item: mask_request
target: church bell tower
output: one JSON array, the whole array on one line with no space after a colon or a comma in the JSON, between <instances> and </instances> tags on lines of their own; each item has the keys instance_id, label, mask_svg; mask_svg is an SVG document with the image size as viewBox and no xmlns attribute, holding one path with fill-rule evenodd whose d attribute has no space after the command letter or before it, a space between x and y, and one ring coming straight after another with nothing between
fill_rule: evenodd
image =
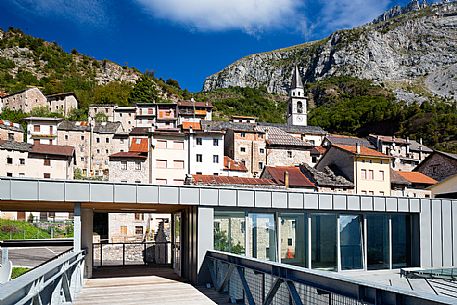
<instances>
[{"instance_id":1,"label":"church bell tower","mask_svg":"<svg viewBox=\"0 0 457 305\"><path fill-rule=\"evenodd\" d=\"M304 88L302 80L297 66L295 66L292 77L291 88L290 86L288 104L287 121L288 125L293 126L307 126L307 100L304 93Z\"/></svg>"}]
</instances>

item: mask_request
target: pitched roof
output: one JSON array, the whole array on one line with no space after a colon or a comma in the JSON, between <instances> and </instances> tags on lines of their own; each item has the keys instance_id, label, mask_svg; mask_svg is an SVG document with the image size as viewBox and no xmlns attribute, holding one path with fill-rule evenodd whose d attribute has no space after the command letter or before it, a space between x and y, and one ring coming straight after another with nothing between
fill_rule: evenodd
<instances>
[{"instance_id":1,"label":"pitched roof","mask_svg":"<svg viewBox=\"0 0 457 305\"><path fill-rule=\"evenodd\" d=\"M448 157L452 159L453 159L457 160L457 154L449 153L441 151L436 151L436 152Z\"/></svg>"},{"instance_id":2,"label":"pitched roof","mask_svg":"<svg viewBox=\"0 0 457 305\"><path fill-rule=\"evenodd\" d=\"M56 99L62 97L70 96L72 95L76 97L74 98L77 98L75 93L73 92L62 92L64 93L59 93L47 95L45 96L49 99Z\"/></svg>"},{"instance_id":3,"label":"pitched roof","mask_svg":"<svg viewBox=\"0 0 457 305\"><path fill-rule=\"evenodd\" d=\"M319 155L324 155L326 153L327 149L326 147L320 146L316 146L311 150L311 154L316 155L316 154Z\"/></svg>"},{"instance_id":4,"label":"pitched roof","mask_svg":"<svg viewBox=\"0 0 457 305\"><path fill-rule=\"evenodd\" d=\"M136 152L119 152L109 156L110 159L118 159L116 158L123 159L127 158L136 159L147 159L147 156L140 154L142 153Z\"/></svg>"},{"instance_id":5,"label":"pitched roof","mask_svg":"<svg viewBox=\"0 0 457 305\"><path fill-rule=\"evenodd\" d=\"M410 151L422 151L428 153L432 153L433 151L434 150L426 146L421 144L414 140L410 140L410 148L409 146Z\"/></svg>"},{"instance_id":6,"label":"pitched roof","mask_svg":"<svg viewBox=\"0 0 457 305\"><path fill-rule=\"evenodd\" d=\"M371 144L367 139L350 136L342 135L330 134L332 135L327 135L326 138L331 144L332 145L338 144L341 145L354 145L358 144L369 148L375 149L376 147Z\"/></svg>"},{"instance_id":7,"label":"pitched roof","mask_svg":"<svg viewBox=\"0 0 457 305\"><path fill-rule=\"evenodd\" d=\"M316 185L312 182L301 172L299 167L291 166L279 166L275 167L269 166L265 166L265 173L269 174L274 182L280 185L285 185L284 176L287 171L289 174L289 187L313 187Z\"/></svg>"},{"instance_id":8,"label":"pitched roof","mask_svg":"<svg viewBox=\"0 0 457 305\"><path fill-rule=\"evenodd\" d=\"M130 135L148 135L150 131L148 127L135 127L130 131Z\"/></svg>"},{"instance_id":9,"label":"pitched roof","mask_svg":"<svg viewBox=\"0 0 457 305\"><path fill-rule=\"evenodd\" d=\"M240 186L245 185L254 186L252 185L263 186L275 186L275 183L270 179L254 178L234 177L226 176L204 175L192 175L192 184L197 185L236 185Z\"/></svg>"},{"instance_id":10,"label":"pitched roof","mask_svg":"<svg viewBox=\"0 0 457 305\"><path fill-rule=\"evenodd\" d=\"M27 152L31 150L31 148L32 144L29 144L24 142L20 142L5 140L0 140L0 148L3 149L15 151Z\"/></svg>"},{"instance_id":11,"label":"pitched roof","mask_svg":"<svg viewBox=\"0 0 457 305\"><path fill-rule=\"evenodd\" d=\"M407 139L400 138L393 136L378 135L374 134L370 134L369 137L374 141L378 140L378 139L383 142L389 143L393 143L401 145L409 145L409 143Z\"/></svg>"},{"instance_id":12,"label":"pitched roof","mask_svg":"<svg viewBox=\"0 0 457 305\"><path fill-rule=\"evenodd\" d=\"M407 185L408 187L412 183L399 174L401 172L390 169L391 184L402 185Z\"/></svg>"},{"instance_id":13,"label":"pitched roof","mask_svg":"<svg viewBox=\"0 0 457 305\"><path fill-rule=\"evenodd\" d=\"M201 122L201 126L203 130L214 131L221 131L232 130L240 132L256 132L256 124L254 123L240 123L236 122L216 121L202 120Z\"/></svg>"},{"instance_id":14,"label":"pitched roof","mask_svg":"<svg viewBox=\"0 0 457 305\"><path fill-rule=\"evenodd\" d=\"M297 66L295 66L293 72L291 85L291 89L296 88L302 88L304 87L303 84L299 71L299 70Z\"/></svg>"},{"instance_id":15,"label":"pitched roof","mask_svg":"<svg viewBox=\"0 0 457 305\"><path fill-rule=\"evenodd\" d=\"M54 145L42 144L33 144L31 148L30 153L39 154L52 155L59 156L72 157L74 154L74 150L75 150L73 146Z\"/></svg>"},{"instance_id":16,"label":"pitched roof","mask_svg":"<svg viewBox=\"0 0 457 305\"><path fill-rule=\"evenodd\" d=\"M87 121L62 121L58 126L57 130L70 131L90 131L90 123ZM121 122L94 122L93 133L108 134L113 134L118 131L122 124Z\"/></svg>"},{"instance_id":17,"label":"pitched roof","mask_svg":"<svg viewBox=\"0 0 457 305\"><path fill-rule=\"evenodd\" d=\"M183 107L192 107L207 108L211 108L213 107L211 102L201 102L183 101L179 101L177 102L178 106Z\"/></svg>"},{"instance_id":18,"label":"pitched roof","mask_svg":"<svg viewBox=\"0 0 457 305\"><path fill-rule=\"evenodd\" d=\"M48 117L29 117L22 119L25 121L46 121L59 122L64 120L62 118Z\"/></svg>"},{"instance_id":19,"label":"pitched roof","mask_svg":"<svg viewBox=\"0 0 457 305\"><path fill-rule=\"evenodd\" d=\"M320 135L326 135L327 133L325 130L318 126L309 126L311 125L303 126L290 125L284 124L272 123L262 122L258 122L257 125L260 126L268 126L280 128L282 130L289 133L309 134Z\"/></svg>"},{"instance_id":20,"label":"pitched roof","mask_svg":"<svg viewBox=\"0 0 457 305\"><path fill-rule=\"evenodd\" d=\"M22 125L18 123L14 123L8 120L1 120L0 118L0 128L18 132L24 132Z\"/></svg>"},{"instance_id":21,"label":"pitched roof","mask_svg":"<svg viewBox=\"0 0 457 305\"><path fill-rule=\"evenodd\" d=\"M284 146L305 147L309 147L313 146L309 143L301 140L293 136L279 128L275 127L260 126L255 129L262 132L264 132L267 134L266 141L267 144L273 146Z\"/></svg>"},{"instance_id":22,"label":"pitched roof","mask_svg":"<svg viewBox=\"0 0 457 305\"><path fill-rule=\"evenodd\" d=\"M411 183L416 184L424 184L433 185L437 183L438 182L434 179L422 173L418 172L406 172L398 171L397 174L401 176L403 178Z\"/></svg>"},{"instance_id":23,"label":"pitched roof","mask_svg":"<svg viewBox=\"0 0 457 305\"><path fill-rule=\"evenodd\" d=\"M185 130L190 130L191 127L192 129L193 130L201 130L201 126L200 122L188 122L186 121L182 123L182 129Z\"/></svg>"},{"instance_id":24,"label":"pitched roof","mask_svg":"<svg viewBox=\"0 0 457 305\"><path fill-rule=\"evenodd\" d=\"M384 154L373 149L364 146L360 146L360 153L357 153L357 149L356 145L352 146L348 145L334 145L331 147L335 147L339 149L350 153L354 155L357 155L370 157L387 158L391 158L391 157Z\"/></svg>"},{"instance_id":25,"label":"pitched roof","mask_svg":"<svg viewBox=\"0 0 457 305\"><path fill-rule=\"evenodd\" d=\"M149 143L147 138L137 138L133 137L130 145L129 152L142 153L146 153L149 151L149 147L148 143Z\"/></svg>"},{"instance_id":26,"label":"pitched roof","mask_svg":"<svg viewBox=\"0 0 457 305\"><path fill-rule=\"evenodd\" d=\"M338 174L327 166L321 171L316 170L318 169L313 168L307 164L300 165L301 172L312 182L318 186L333 187L342 187L353 188L354 184L341 175Z\"/></svg>"},{"instance_id":27,"label":"pitched roof","mask_svg":"<svg viewBox=\"0 0 457 305\"><path fill-rule=\"evenodd\" d=\"M244 164L242 162L236 161L227 156L224 156L224 170L235 171L243 172L247 172L248 170Z\"/></svg>"}]
</instances>

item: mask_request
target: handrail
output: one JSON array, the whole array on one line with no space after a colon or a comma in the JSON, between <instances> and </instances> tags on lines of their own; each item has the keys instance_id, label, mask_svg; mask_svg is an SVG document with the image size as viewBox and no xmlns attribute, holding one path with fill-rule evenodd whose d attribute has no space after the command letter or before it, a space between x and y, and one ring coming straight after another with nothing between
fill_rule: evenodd
<instances>
[{"instance_id":1,"label":"handrail","mask_svg":"<svg viewBox=\"0 0 457 305\"><path fill-rule=\"evenodd\" d=\"M6 240L0 241L0 247L13 247L17 248L22 247L28 248L26 247L48 246L67 246L72 247L73 245L73 238L61 238L57 239L38 239L16 240Z\"/></svg>"},{"instance_id":2,"label":"handrail","mask_svg":"<svg viewBox=\"0 0 457 305\"><path fill-rule=\"evenodd\" d=\"M238 255L219 251L212 250L206 252L205 263L214 287L219 291L223 291L231 279L232 274L237 270L241 280L244 295L263 294L259 291L251 292L252 288L258 288L254 285L250 288L244 276L244 269L252 270L256 274L267 275L279 280L279 285L285 282L292 298L297 291L295 284L303 285L315 289L318 294L334 294L352 301L346 304L402 304L408 305L417 304L449 304L450 300L449 298L428 293L409 291L399 288L350 278L335 272L329 272L311 269L279 263L259 260ZM215 267L212 263L222 263L228 266L227 271L220 284L217 280L217 276L215 273ZM268 295L262 296L272 299L280 286L272 288ZM294 304L301 304L298 299L294 299Z\"/></svg>"},{"instance_id":3,"label":"handrail","mask_svg":"<svg viewBox=\"0 0 457 305\"><path fill-rule=\"evenodd\" d=\"M4 284L0 286L0 305L25 304L41 304L45 305L71 303L76 295L82 287L83 281L83 265L85 257L85 251L78 252L70 252L61 256L47 264L30 271L18 278Z\"/></svg>"}]
</instances>

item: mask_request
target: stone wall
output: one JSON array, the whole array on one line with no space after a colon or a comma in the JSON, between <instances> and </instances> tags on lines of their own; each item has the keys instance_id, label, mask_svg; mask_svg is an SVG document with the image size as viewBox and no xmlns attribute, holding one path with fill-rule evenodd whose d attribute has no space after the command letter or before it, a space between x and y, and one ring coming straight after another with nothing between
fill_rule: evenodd
<instances>
[{"instance_id":1,"label":"stone wall","mask_svg":"<svg viewBox=\"0 0 457 305\"><path fill-rule=\"evenodd\" d=\"M21 110L26 113L30 112L33 108L43 106L48 107L47 99L38 88L32 88L21 92L2 98L3 108L8 108L12 110Z\"/></svg>"},{"instance_id":2,"label":"stone wall","mask_svg":"<svg viewBox=\"0 0 457 305\"><path fill-rule=\"evenodd\" d=\"M435 152L431 157L425 160L417 167L415 171L418 171L438 181L441 181L450 176L457 174L457 160L443 155Z\"/></svg>"},{"instance_id":3,"label":"stone wall","mask_svg":"<svg viewBox=\"0 0 457 305\"><path fill-rule=\"evenodd\" d=\"M303 163L310 164L311 162L310 150L298 150L283 148L268 148L267 153L267 162L268 166L293 166L298 165ZM291 157L289 156L291 153Z\"/></svg>"},{"instance_id":4,"label":"stone wall","mask_svg":"<svg viewBox=\"0 0 457 305\"><path fill-rule=\"evenodd\" d=\"M124 159L117 159L109 161L109 180L113 182L118 182L141 183L149 183L149 159L136 159L126 158ZM123 162L126 162L127 169L123 169ZM141 169L137 169L137 163L141 164Z\"/></svg>"}]
</instances>

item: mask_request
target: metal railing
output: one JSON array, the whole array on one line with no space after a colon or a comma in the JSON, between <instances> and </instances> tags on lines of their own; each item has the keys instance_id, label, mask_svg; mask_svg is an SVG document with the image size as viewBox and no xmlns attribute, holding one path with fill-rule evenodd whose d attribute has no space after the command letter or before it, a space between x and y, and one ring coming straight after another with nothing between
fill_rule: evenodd
<instances>
[{"instance_id":1,"label":"metal railing","mask_svg":"<svg viewBox=\"0 0 457 305\"><path fill-rule=\"evenodd\" d=\"M340 305L361 305L378 304L395 305L400 304L404 305L449 304L450 299L442 296L438 296L428 293L419 293L404 290L390 286L348 278L335 272L327 272L260 260L218 251L207 251L205 258L206 274L201 274L202 278L210 280L212 285L217 291L228 294L231 301L252 305L268 305L272 304L277 305L291 304L298 305L306 304L321 305L327 304Z\"/></svg>"},{"instance_id":2,"label":"metal railing","mask_svg":"<svg viewBox=\"0 0 457 305\"><path fill-rule=\"evenodd\" d=\"M171 242L140 242L122 243L118 243L93 243L92 253L93 255L93 267L112 266L141 265L171 265L171 258L172 246Z\"/></svg>"},{"instance_id":3,"label":"metal railing","mask_svg":"<svg viewBox=\"0 0 457 305\"><path fill-rule=\"evenodd\" d=\"M8 282L0 286L0 305L27 304L55 305L72 303L77 293L81 290L83 283L83 270L85 255L84 251L78 252L71 251L39 267L30 271L18 278Z\"/></svg>"}]
</instances>

